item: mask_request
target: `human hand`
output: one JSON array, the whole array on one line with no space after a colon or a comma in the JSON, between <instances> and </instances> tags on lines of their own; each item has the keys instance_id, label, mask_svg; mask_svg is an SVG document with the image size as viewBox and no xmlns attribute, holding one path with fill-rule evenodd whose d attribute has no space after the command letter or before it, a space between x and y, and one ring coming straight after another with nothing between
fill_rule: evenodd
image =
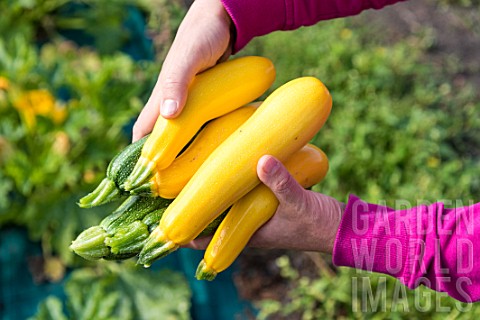
<instances>
[{"instance_id":1,"label":"human hand","mask_svg":"<svg viewBox=\"0 0 480 320\"><path fill-rule=\"evenodd\" d=\"M140 114L133 128L133 142L151 132L158 116L160 115L166 118L174 118L180 114L186 102L188 87L196 74L201 72L228 58L231 54L230 40L231 20L220 1L221 0L195 0L181 24L164 62L155 86L149 99Z\"/></svg>"},{"instance_id":2,"label":"human hand","mask_svg":"<svg viewBox=\"0 0 480 320\"><path fill-rule=\"evenodd\" d=\"M252 247L286 249L332 253L337 231L345 208L344 204L331 197L315 192L306 190L295 181L280 161L271 156L264 156L259 161L257 167L257 174L260 180L273 191L280 203L274 216L255 233L250 240L248 246ZM204 237L191 242L187 247L198 249L205 249L212 237Z\"/></svg>"}]
</instances>

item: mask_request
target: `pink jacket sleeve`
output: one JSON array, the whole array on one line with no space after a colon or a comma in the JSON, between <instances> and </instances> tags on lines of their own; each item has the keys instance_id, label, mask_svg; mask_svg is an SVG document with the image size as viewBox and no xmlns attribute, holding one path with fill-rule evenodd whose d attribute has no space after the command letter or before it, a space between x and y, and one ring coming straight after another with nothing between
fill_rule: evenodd
<instances>
[{"instance_id":1,"label":"pink jacket sleeve","mask_svg":"<svg viewBox=\"0 0 480 320\"><path fill-rule=\"evenodd\" d=\"M395 277L411 289L424 285L441 292L445 292L452 297L463 302L480 301L480 203L465 206L461 202L451 203L454 209L446 209L442 203L418 206L408 209L409 203L399 201L397 210L384 206L366 203L355 196L350 196L338 231L333 253L334 265L351 267L359 269L387 274Z\"/></svg>"},{"instance_id":2,"label":"pink jacket sleeve","mask_svg":"<svg viewBox=\"0 0 480 320\"><path fill-rule=\"evenodd\" d=\"M234 52L239 52L253 37L264 35L279 30L292 30L304 26L312 25L322 20L325 20L355 15L366 9L380 9L387 5L406 0L291 0L222 0L223 5L232 19L236 30L236 37L234 43Z\"/></svg>"}]
</instances>

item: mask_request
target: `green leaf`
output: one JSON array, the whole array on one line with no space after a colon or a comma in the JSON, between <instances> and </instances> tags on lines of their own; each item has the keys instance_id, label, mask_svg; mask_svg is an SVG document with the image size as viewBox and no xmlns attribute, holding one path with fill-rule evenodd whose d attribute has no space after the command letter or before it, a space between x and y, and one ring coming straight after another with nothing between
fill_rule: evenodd
<instances>
[{"instance_id":1,"label":"green leaf","mask_svg":"<svg viewBox=\"0 0 480 320\"><path fill-rule=\"evenodd\" d=\"M58 298L53 296L48 296L40 306L38 313L33 317L29 319L33 320L68 320L67 316L64 314L62 301Z\"/></svg>"},{"instance_id":2,"label":"green leaf","mask_svg":"<svg viewBox=\"0 0 480 320\"><path fill-rule=\"evenodd\" d=\"M60 300L54 296L47 297L41 305L37 314L32 319L38 320L49 319L76 319L80 320L95 319L146 319L190 319L189 313L191 293L186 280L181 274L168 270L149 270L141 269L130 263L109 263L100 263L96 268L83 268L73 271L65 285L65 291L67 298L65 311Z\"/></svg>"}]
</instances>

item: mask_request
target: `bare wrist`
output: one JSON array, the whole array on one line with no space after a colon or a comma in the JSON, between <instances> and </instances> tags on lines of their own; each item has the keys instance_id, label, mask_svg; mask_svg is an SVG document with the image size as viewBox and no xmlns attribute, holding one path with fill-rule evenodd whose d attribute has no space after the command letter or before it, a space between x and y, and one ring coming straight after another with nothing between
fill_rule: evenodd
<instances>
[{"instance_id":1,"label":"bare wrist","mask_svg":"<svg viewBox=\"0 0 480 320\"><path fill-rule=\"evenodd\" d=\"M318 208L317 212L314 212L315 218L315 222L310 231L315 242L313 250L332 254L335 241L338 230L346 205L343 203L331 197L321 194L316 194L317 198L319 202L317 208Z\"/></svg>"}]
</instances>

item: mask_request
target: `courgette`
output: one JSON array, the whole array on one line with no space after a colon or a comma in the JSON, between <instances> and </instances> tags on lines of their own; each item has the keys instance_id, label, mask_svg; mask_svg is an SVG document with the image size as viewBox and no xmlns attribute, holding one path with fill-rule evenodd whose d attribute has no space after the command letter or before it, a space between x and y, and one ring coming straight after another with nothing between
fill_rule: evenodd
<instances>
[{"instance_id":1,"label":"courgette","mask_svg":"<svg viewBox=\"0 0 480 320\"><path fill-rule=\"evenodd\" d=\"M253 114L257 107L252 104L240 108L207 123L189 145L173 162L170 166L163 170L159 170L149 182L137 188L131 190L130 193L139 195L171 199L175 198L198 169L201 165L208 157L221 143Z\"/></svg>"},{"instance_id":2,"label":"courgette","mask_svg":"<svg viewBox=\"0 0 480 320\"><path fill-rule=\"evenodd\" d=\"M107 216L97 225L89 228L80 233L72 243L70 247L76 254L88 260L97 260L101 259L112 260L122 260L136 256L141 250L146 240L150 234L157 226L164 211L168 205L173 200L136 196L130 196L115 210ZM211 235L219 225L223 216L222 216L206 227L202 235Z\"/></svg>"},{"instance_id":3,"label":"courgette","mask_svg":"<svg viewBox=\"0 0 480 320\"><path fill-rule=\"evenodd\" d=\"M273 83L275 76L275 70L272 62L268 59L263 57L248 56L234 59L221 63L197 75L190 85L187 100L182 113L174 119L157 118L153 131L143 147L141 155L133 171L124 184L124 189L128 191L143 185L159 170L167 168L177 156L181 150L193 137L206 122L228 113L260 97Z\"/></svg>"},{"instance_id":4,"label":"courgette","mask_svg":"<svg viewBox=\"0 0 480 320\"><path fill-rule=\"evenodd\" d=\"M129 225L135 221L144 219L150 212L160 212L156 214L160 217L163 210L173 201L157 197L157 198L134 196L130 196L113 212L101 221L100 226L106 230L109 235L112 234L120 227Z\"/></svg>"},{"instance_id":5,"label":"courgette","mask_svg":"<svg viewBox=\"0 0 480 320\"><path fill-rule=\"evenodd\" d=\"M269 154L283 161L310 141L326 121L331 111L332 99L327 89L321 81L312 77L303 77L288 82L273 92L261 105L256 112L211 154L165 211L158 226L151 234L140 254L138 263L148 266L155 260L175 250L195 238L212 221L235 202L259 184L256 168L259 159L265 154Z\"/></svg>"},{"instance_id":6,"label":"courgette","mask_svg":"<svg viewBox=\"0 0 480 320\"><path fill-rule=\"evenodd\" d=\"M102 227L98 226L93 226L80 233L70 246L70 249L80 256L87 260L97 260L109 255L111 250L106 246L104 242L107 235L106 231Z\"/></svg>"},{"instance_id":7,"label":"courgette","mask_svg":"<svg viewBox=\"0 0 480 320\"><path fill-rule=\"evenodd\" d=\"M143 245L145 239L147 239L149 235L148 226L139 220L135 220L129 224L129 225L117 228L114 234L105 238L105 245L110 248L110 252L114 255L137 254L141 249Z\"/></svg>"},{"instance_id":8,"label":"courgette","mask_svg":"<svg viewBox=\"0 0 480 320\"><path fill-rule=\"evenodd\" d=\"M95 190L90 193L79 200L79 206L83 208L88 208L101 205L119 199L129 194L121 188L121 186L132 171L140 156L144 144L148 137L148 135L128 145L111 160L106 170L106 176L100 183Z\"/></svg>"},{"instance_id":9,"label":"courgette","mask_svg":"<svg viewBox=\"0 0 480 320\"><path fill-rule=\"evenodd\" d=\"M228 212L220 225L217 229L204 254L204 258L200 263L196 272L196 278L200 280L213 280L219 272L223 271L231 265L247 244L253 234L266 222L273 216L278 206L278 200L268 187L263 184L260 184L235 203ZM322 180L325 176L328 170L328 159L324 152L314 145L309 144L304 147L292 155L285 163L286 168L297 182L305 188L308 188Z\"/></svg>"}]
</instances>

